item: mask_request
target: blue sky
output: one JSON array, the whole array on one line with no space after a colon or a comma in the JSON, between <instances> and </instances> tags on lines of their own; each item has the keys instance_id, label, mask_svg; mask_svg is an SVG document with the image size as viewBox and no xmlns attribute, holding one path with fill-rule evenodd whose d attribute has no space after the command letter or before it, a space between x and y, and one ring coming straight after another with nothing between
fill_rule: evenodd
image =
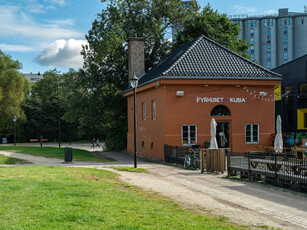
<instances>
[{"instance_id":1,"label":"blue sky","mask_svg":"<svg viewBox=\"0 0 307 230\"><path fill-rule=\"evenodd\" d=\"M66 72L70 67L77 69L82 66L82 58L80 54L82 44L86 44L85 35L91 28L91 24L96 17L106 5L99 0L0 0L0 48L4 53L8 54L15 60L19 60L23 66L22 73L32 73L42 72L55 68L62 72ZM244 14L253 15L276 14L279 8L289 8L289 11L296 12L304 12L304 4L307 5L306 0L296 0L292 1L286 0L259 0L255 1L245 0L213 0L209 1L201 0L197 0L202 7L209 2L211 6L219 12L231 15Z\"/></svg>"}]
</instances>

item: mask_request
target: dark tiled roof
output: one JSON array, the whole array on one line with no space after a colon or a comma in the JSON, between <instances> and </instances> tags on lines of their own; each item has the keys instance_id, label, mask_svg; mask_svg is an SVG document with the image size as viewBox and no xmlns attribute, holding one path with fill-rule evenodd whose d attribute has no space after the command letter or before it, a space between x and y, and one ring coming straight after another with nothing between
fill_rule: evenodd
<instances>
[{"instance_id":1,"label":"dark tiled roof","mask_svg":"<svg viewBox=\"0 0 307 230\"><path fill-rule=\"evenodd\" d=\"M159 78L178 79L247 79L277 80L281 80L281 75L280 75L264 68L233 52L210 39L204 36L200 36L178 48L157 66L140 78L139 85L143 85Z\"/></svg>"}]
</instances>

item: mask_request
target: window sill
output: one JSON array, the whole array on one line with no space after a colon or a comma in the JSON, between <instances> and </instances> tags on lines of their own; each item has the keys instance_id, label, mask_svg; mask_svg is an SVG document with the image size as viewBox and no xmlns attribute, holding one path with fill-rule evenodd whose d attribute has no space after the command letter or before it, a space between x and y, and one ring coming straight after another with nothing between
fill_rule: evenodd
<instances>
[{"instance_id":1,"label":"window sill","mask_svg":"<svg viewBox=\"0 0 307 230\"><path fill-rule=\"evenodd\" d=\"M248 145L258 145L260 143L258 142L251 142L247 143L244 144Z\"/></svg>"}]
</instances>

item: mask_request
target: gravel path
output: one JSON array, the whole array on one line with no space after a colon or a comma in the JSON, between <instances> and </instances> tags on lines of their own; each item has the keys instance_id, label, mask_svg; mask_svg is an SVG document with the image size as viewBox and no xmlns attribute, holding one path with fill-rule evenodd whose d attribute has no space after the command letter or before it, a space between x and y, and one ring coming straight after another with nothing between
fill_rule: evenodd
<instances>
[{"instance_id":1,"label":"gravel path","mask_svg":"<svg viewBox=\"0 0 307 230\"><path fill-rule=\"evenodd\" d=\"M225 216L229 218L231 222L243 225L256 226L261 226L265 225L276 228L287 229L307 229L307 196L299 195L279 189L269 187L259 184L229 180L222 178L222 175L216 175L202 174L198 171L187 170L160 164L150 163L139 160L138 167L148 169L151 173L134 173L122 171L115 171L121 175L122 180L151 192L156 192L170 198L181 205L185 208L196 210L207 215L220 216ZM104 163L75 162L71 164L64 164L63 160L40 157L36 157L22 154L11 153L0 151L0 153L9 156L26 160L38 165L51 165L81 167L87 167L110 170L115 170L106 166L121 165L133 166L133 159L130 155L115 153L102 153L105 155L116 159L119 161ZM85 148L81 146L79 148Z\"/></svg>"}]
</instances>

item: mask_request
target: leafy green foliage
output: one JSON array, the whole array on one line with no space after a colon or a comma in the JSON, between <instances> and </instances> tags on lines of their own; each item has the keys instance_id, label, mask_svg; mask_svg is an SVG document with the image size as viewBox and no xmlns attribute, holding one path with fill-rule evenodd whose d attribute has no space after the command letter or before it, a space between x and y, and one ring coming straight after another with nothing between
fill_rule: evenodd
<instances>
[{"instance_id":1,"label":"leafy green foliage","mask_svg":"<svg viewBox=\"0 0 307 230\"><path fill-rule=\"evenodd\" d=\"M198 37L201 35L205 35L218 43L243 56L247 57L246 51L248 47L244 39L238 39L237 37L240 31L239 26L227 18L226 14L219 14L218 11L212 9L209 4L205 7L204 7L200 13L195 13L193 17L187 18L182 25L184 30L178 32L176 43L176 47L181 45Z\"/></svg>"},{"instance_id":2,"label":"leafy green foliage","mask_svg":"<svg viewBox=\"0 0 307 230\"><path fill-rule=\"evenodd\" d=\"M5 54L0 50L0 136L7 136L12 135L13 131L13 123L12 119L15 114L17 117L17 124L21 122L25 121L25 116L23 111L20 106L28 92L29 88L29 83L25 76L20 73L21 64L17 61L12 60L11 57Z\"/></svg>"},{"instance_id":3,"label":"leafy green foliage","mask_svg":"<svg viewBox=\"0 0 307 230\"><path fill-rule=\"evenodd\" d=\"M38 82L33 84L31 91L31 96L27 98L23 107L25 111L27 118L27 122L25 125L26 140L33 138L39 138L41 134L45 138L52 140L57 140L58 132L58 99L57 95L58 85L58 81L60 81L60 78L57 72L54 70L43 73L45 77Z\"/></svg>"},{"instance_id":4,"label":"leafy green foliage","mask_svg":"<svg viewBox=\"0 0 307 230\"><path fill-rule=\"evenodd\" d=\"M80 95L73 93L78 90L73 83L76 72L72 70L65 74L60 74L55 70L44 72L44 78L32 85L31 96L27 98L23 106L27 118L27 122L24 126L24 141L27 141L32 138L40 138L41 135L51 141L58 140L59 125L58 112L59 108L61 132L61 140L69 140L71 134L73 139L83 138L83 136L79 137L77 132L78 128L77 124L78 120L74 121L70 116L75 117L78 115L77 111L72 112L70 108L72 101L72 94L75 98ZM68 110L70 113L64 117ZM64 119L68 117L70 119Z\"/></svg>"}]
</instances>

